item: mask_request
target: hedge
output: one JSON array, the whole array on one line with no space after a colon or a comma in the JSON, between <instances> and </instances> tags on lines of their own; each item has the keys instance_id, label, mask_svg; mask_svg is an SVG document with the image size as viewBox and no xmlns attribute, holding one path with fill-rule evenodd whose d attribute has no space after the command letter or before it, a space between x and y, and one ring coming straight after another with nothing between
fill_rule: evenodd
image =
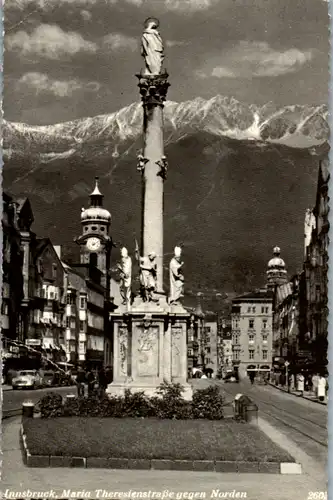
<instances>
[{"instance_id":1,"label":"hedge","mask_svg":"<svg viewBox=\"0 0 333 500\"><path fill-rule=\"evenodd\" d=\"M103 417L124 418L124 417L172 419L201 419L218 420L223 419L223 409L224 399L217 386L210 386L205 389L195 391L192 401L186 401L182 396L183 388L180 384L163 383L158 387L157 396L149 397L142 392L131 393L130 389L126 390L124 396L110 396L104 395L100 397L96 396L71 398L64 401L59 394L50 392L41 399L41 418L54 418L62 416Z\"/></svg>"}]
</instances>

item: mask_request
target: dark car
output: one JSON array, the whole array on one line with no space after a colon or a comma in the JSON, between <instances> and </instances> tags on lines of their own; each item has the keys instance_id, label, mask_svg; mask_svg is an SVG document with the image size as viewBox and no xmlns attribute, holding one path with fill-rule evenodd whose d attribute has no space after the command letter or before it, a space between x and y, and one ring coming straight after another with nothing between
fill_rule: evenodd
<instances>
[{"instance_id":1,"label":"dark car","mask_svg":"<svg viewBox=\"0 0 333 500\"><path fill-rule=\"evenodd\" d=\"M239 378L237 373L233 372L229 372L225 375L224 380L224 382L227 383L235 383L239 382Z\"/></svg>"},{"instance_id":2,"label":"dark car","mask_svg":"<svg viewBox=\"0 0 333 500\"><path fill-rule=\"evenodd\" d=\"M55 384L55 372L51 370L49 370L44 372L42 376L44 386L51 387Z\"/></svg>"}]
</instances>

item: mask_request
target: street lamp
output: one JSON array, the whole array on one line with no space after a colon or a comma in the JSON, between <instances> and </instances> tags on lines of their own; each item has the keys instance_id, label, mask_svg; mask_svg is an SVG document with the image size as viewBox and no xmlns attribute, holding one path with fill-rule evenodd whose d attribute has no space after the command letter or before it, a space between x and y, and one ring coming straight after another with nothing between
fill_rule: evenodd
<instances>
[{"instance_id":1,"label":"street lamp","mask_svg":"<svg viewBox=\"0 0 333 500\"><path fill-rule=\"evenodd\" d=\"M202 309L201 300L201 296L204 295L200 292L197 294L198 300L197 306L194 313L197 327L198 336L199 350L200 348L199 356L201 356L201 360L202 370L205 371L205 355L206 333L204 330L204 313Z\"/></svg>"}]
</instances>

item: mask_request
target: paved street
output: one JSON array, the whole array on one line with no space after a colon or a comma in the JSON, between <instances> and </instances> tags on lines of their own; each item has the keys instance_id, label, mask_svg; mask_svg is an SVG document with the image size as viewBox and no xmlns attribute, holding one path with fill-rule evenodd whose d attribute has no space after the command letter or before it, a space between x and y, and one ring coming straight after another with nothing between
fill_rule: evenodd
<instances>
[{"instance_id":1,"label":"paved street","mask_svg":"<svg viewBox=\"0 0 333 500\"><path fill-rule=\"evenodd\" d=\"M76 394L76 386L72 387L61 387L49 388L33 390L9 390L3 391L2 398L3 402L2 407L3 414L6 415L6 413L11 412L16 409L20 409L24 401L27 400L33 401L35 403L39 401L44 394L51 391L59 393L63 395L70 394Z\"/></svg>"},{"instance_id":2,"label":"paved street","mask_svg":"<svg viewBox=\"0 0 333 500\"><path fill-rule=\"evenodd\" d=\"M250 396L259 406L259 415L284 433L275 432L277 440L293 454L298 462L302 463L303 474L299 476L288 476L261 474L259 479L258 474L224 474L220 476L216 473L164 471L135 471L84 469L48 469L28 468L23 465L19 442L19 418L6 420L3 429L3 458L2 489L21 491L27 488L37 491L45 491L51 488L59 492L66 490L89 492L89 498L94 498L96 488L103 488L109 491L161 491L165 490L174 491L206 492L206 499L213 498L212 491L218 489L223 492L236 490L246 492L249 500L288 500L294 496L296 490L298 500L308 499L310 491L326 491L325 456L328 449L304 436L299 431L313 434L318 441L327 439L325 428L327 413L327 407L283 393L270 386L251 386L245 382L238 384L225 384L219 381L205 380L192 380L194 388L205 387L215 382L227 393L226 400L232 401L236 393L241 392ZM8 391L3 394L7 408L20 404L27 397L37 401L46 390L38 391ZM55 390L63 394L75 392L75 388L59 388Z\"/></svg>"},{"instance_id":3,"label":"paved street","mask_svg":"<svg viewBox=\"0 0 333 500\"><path fill-rule=\"evenodd\" d=\"M209 385L213 382L218 384L226 394L226 401L232 400L237 393L241 393L249 396L257 405L259 410L258 415L285 434L306 453L315 460L324 469L326 465L328 452L327 443L328 438L327 425L328 407L281 391L269 385L252 385L247 381L242 381L238 384L234 383L225 383L221 381L203 380L198 380L195 385L198 387L204 384L205 386Z\"/></svg>"},{"instance_id":4,"label":"paved street","mask_svg":"<svg viewBox=\"0 0 333 500\"><path fill-rule=\"evenodd\" d=\"M76 498L96 498L96 489L103 489L111 493L105 498L118 499L117 492L146 492L153 491L161 493L168 491L177 493L184 492L204 492L206 500L213 498L235 498L231 492L245 492L247 500L289 500L293 498L300 500L309 500L309 491L322 491L327 489L325 483L320 477L307 474L295 475L253 474L236 474L232 473L222 474L207 472L143 470L115 470L56 468L28 468L23 465L19 441L20 418L16 418L4 426L2 439L3 463L1 483L2 491L8 489L14 492L27 490L38 491L49 491L53 489L60 498L68 498L70 494L62 492L70 490L76 494ZM231 496L221 496L226 492L230 492ZM220 492L220 497L213 492Z\"/></svg>"}]
</instances>

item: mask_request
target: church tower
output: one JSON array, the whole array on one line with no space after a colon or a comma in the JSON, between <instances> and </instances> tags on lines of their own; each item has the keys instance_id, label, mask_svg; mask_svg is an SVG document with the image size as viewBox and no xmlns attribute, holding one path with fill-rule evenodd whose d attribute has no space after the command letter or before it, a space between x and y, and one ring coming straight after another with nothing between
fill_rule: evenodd
<instances>
[{"instance_id":1,"label":"church tower","mask_svg":"<svg viewBox=\"0 0 333 500\"><path fill-rule=\"evenodd\" d=\"M110 261L112 245L112 240L109 234L111 220L111 213L103 207L103 196L99 189L98 182L98 176L95 179L95 187L93 191L90 195L90 207L86 209L82 208L81 217L82 232L76 241L80 246L80 264L89 264L97 268L101 273L101 284L106 290L106 297L110 297Z\"/></svg>"},{"instance_id":2,"label":"church tower","mask_svg":"<svg viewBox=\"0 0 333 500\"><path fill-rule=\"evenodd\" d=\"M287 283L288 281L286 266L284 260L280 256L281 251L279 247L275 247L273 250L274 257L268 262L268 269L266 273L267 277L267 289L274 289L276 285L281 285Z\"/></svg>"}]
</instances>

